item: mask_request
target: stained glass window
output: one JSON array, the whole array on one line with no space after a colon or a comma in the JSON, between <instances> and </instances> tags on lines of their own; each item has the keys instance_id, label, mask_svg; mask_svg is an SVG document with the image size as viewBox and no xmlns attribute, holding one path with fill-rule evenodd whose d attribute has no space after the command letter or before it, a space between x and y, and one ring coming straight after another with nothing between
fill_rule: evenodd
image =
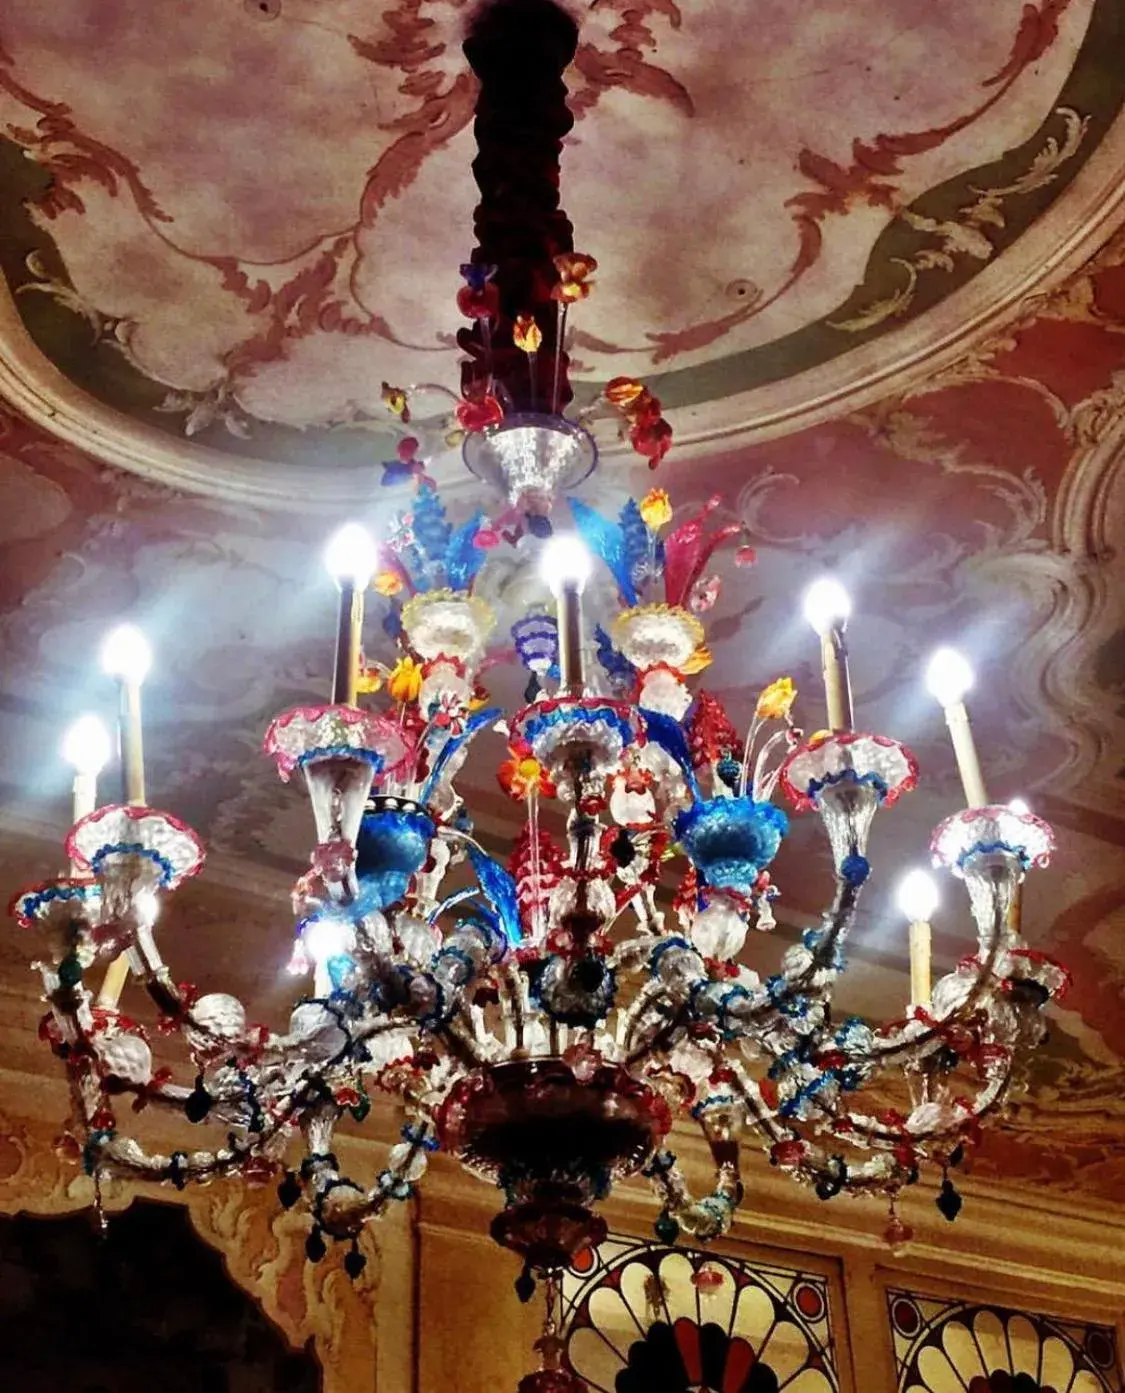
<instances>
[{"instance_id":1,"label":"stained glass window","mask_svg":"<svg viewBox=\"0 0 1125 1393\"><path fill-rule=\"evenodd\" d=\"M828 1283L822 1275L712 1254L611 1237L595 1254L589 1254L564 1278L563 1293L567 1322L567 1354L571 1369L584 1379L592 1393L792 1393L839 1393L837 1364L830 1318Z\"/></svg>"},{"instance_id":2,"label":"stained glass window","mask_svg":"<svg viewBox=\"0 0 1125 1393\"><path fill-rule=\"evenodd\" d=\"M1110 1327L1069 1322L992 1305L930 1298L900 1290L887 1291L899 1393L1121 1393L1115 1331Z\"/></svg>"}]
</instances>

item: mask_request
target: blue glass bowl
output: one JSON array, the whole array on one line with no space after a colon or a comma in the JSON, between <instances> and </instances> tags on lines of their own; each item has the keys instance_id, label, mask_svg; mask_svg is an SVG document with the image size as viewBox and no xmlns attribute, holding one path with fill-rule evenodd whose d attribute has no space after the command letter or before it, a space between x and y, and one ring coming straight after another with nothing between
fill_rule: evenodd
<instances>
[{"instance_id":1,"label":"blue glass bowl","mask_svg":"<svg viewBox=\"0 0 1125 1393\"><path fill-rule=\"evenodd\" d=\"M411 878L425 864L436 826L429 815L415 806L398 808L382 806L364 812L356 845L356 872L364 902L372 908L384 908L400 899L406 894Z\"/></svg>"},{"instance_id":2,"label":"blue glass bowl","mask_svg":"<svg viewBox=\"0 0 1125 1393\"><path fill-rule=\"evenodd\" d=\"M702 799L677 816L675 826L676 834L687 855L708 886L748 892L759 874L773 859L788 828L788 820L784 812L770 802L757 802L748 797Z\"/></svg>"}]
</instances>

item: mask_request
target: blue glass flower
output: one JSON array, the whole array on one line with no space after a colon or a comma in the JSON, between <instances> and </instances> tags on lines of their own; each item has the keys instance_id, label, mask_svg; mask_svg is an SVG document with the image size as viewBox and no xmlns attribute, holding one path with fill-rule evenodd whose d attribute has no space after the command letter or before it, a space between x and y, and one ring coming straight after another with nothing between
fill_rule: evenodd
<instances>
[{"instance_id":1,"label":"blue glass flower","mask_svg":"<svg viewBox=\"0 0 1125 1393\"><path fill-rule=\"evenodd\" d=\"M498 268L494 265L480 265L472 263L462 263L459 269L469 288L477 292L482 291L487 283L495 276Z\"/></svg>"},{"instance_id":2,"label":"blue glass flower","mask_svg":"<svg viewBox=\"0 0 1125 1393\"><path fill-rule=\"evenodd\" d=\"M556 620L552 617L541 613L533 613L518 620L511 626L511 633L520 661L528 670L540 674L558 675L558 629Z\"/></svg>"},{"instance_id":3,"label":"blue glass flower","mask_svg":"<svg viewBox=\"0 0 1125 1393\"><path fill-rule=\"evenodd\" d=\"M366 909L381 909L404 897L411 878L425 863L435 831L434 823L428 815L418 810L383 808L364 814L356 844L356 874L360 883L361 899Z\"/></svg>"},{"instance_id":4,"label":"blue glass flower","mask_svg":"<svg viewBox=\"0 0 1125 1393\"><path fill-rule=\"evenodd\" d=\"M751 889L759 874L773 859L788 828L788 820L784 812L771 803L755 801L750 797L716 798L698 801L677 817L675 827L677 837L694 866L709 886L746 892Z\"/></svg>"}]
</instances>

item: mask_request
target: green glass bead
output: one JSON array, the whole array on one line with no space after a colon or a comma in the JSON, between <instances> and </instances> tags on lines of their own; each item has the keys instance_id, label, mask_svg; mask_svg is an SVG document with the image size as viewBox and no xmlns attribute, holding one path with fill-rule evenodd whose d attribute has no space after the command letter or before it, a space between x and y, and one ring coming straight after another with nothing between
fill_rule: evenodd
<instances>
[{"instance_id":1,"label":"green glass bead","mask_svg":"<svg viewBox=\"0 0 1125 1393\"><path fill-rule=\"evenodd\" d=\"M59 963L58 974L60 984L68 988L73 988L80 984L82 977L82 968L76 953L70 953Z\"/></svg>"},{"instance_id":2,"label":"green glass bead","mask_svg":"<svg viewBox=\"0 0 1125 1393\"><path fill-rule=\"evenodd\" d=\"M654 1231L657 1238L662 1242L670 1246L675 1243L680 1233L680 1227L678 1223L668 1212L664 1210L654 1223Z\"/></svg>"}]
</instances>

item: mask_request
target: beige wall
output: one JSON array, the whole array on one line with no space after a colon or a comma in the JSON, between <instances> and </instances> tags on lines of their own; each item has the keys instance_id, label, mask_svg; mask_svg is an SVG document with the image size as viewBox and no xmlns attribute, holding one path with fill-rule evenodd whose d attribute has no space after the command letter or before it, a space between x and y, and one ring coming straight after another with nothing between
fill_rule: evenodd
<instances>
[{"instance_id":1,"label":"beige wall","mask_svg":"<svg viewBox=\"0 0 1125 1393\"><path fill-rule=\"evenodd\" d=\"M512 1291L519 1264L486 1237L498 1196L492 1189L463 1175L453 1163L438 1156L415 1203L397 1207L364 1240L371 1261L359 1284L349 1282L334 1254L316 1267L304 1261L305 1219L280 1209L272 1187L218 1186L183 1194L158 1190L159 1197L187 1204L199 1233L223 1253L233 1278L254 1294L296 1346L312 1337L325 1368L325 1393L504 1393L535 1365L530 1348L538 1332L539 1305L521 1306ZM725 1252L803 1266L829 1276L845 1390L894 1389L893 1365L884 1294L887 1284L968 1297L1121 1326L1125 1303L1125 1210L1082 1208L1072 1199L1056 1203L1048 1191L1027 1192L968 1182L963 1216L951 1226L933 1209L933 1191L910 1194L900 1210L918 1235L906 1255L894 1259L880 1239L886 1216L877 1203L842 1198L823 1205L757 1160L750 1160L746 1200ZM89 1203L91 1183L55 1156L51 1144L66 1106L61 1090L24 1076L0 1073L0 1212L60 1213ZM649 1238L656 1207L645 1186L624 1186L605 1210L613 1229ZM379 1168L382 1148L365 1140L343 1140L347 1168L359 1176ZM111 1209L130 1202L123 1187L108 1197ZM689 1169L697 1161L685 1137Z\"/></svg>"}]
</instances>

